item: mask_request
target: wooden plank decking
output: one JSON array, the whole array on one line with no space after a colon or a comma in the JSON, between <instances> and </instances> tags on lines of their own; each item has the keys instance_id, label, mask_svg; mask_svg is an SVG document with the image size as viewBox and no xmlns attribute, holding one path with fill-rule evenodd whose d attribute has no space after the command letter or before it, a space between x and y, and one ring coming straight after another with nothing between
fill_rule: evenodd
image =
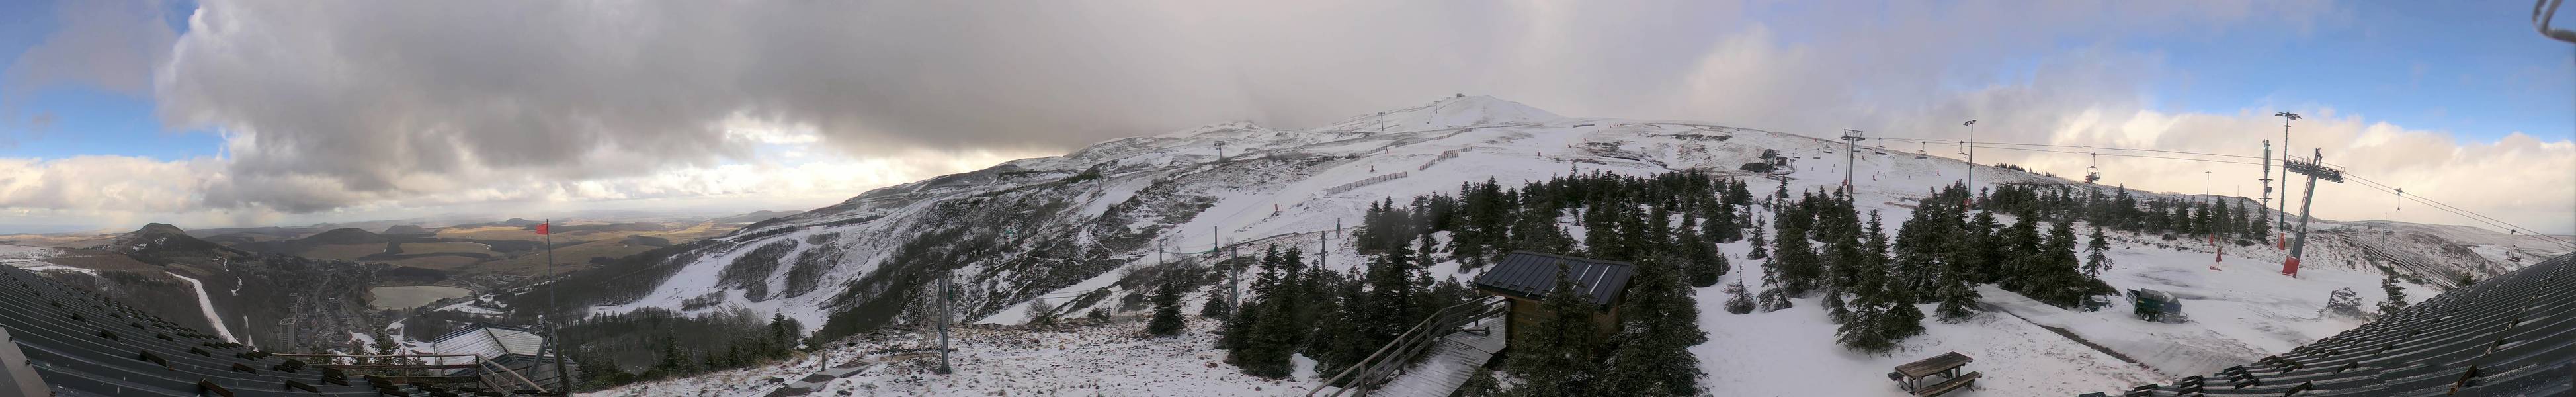
<instances>
[{"instance_id":1,"label":"wooden plank decking","mask_svg":"<svg viewBox=\"0 0 2576 397\"><path fill-rule=\"evenodd\" d=\"M1469 325L1465 329L1486 328L1492 330L1484 335L1463 331L1449 334L1438 343L1415 365L1376 391L1373 395L1386 396L1449 396L1506 345L1505 319L1497 316Z\"/></svg>"}]
</instances>

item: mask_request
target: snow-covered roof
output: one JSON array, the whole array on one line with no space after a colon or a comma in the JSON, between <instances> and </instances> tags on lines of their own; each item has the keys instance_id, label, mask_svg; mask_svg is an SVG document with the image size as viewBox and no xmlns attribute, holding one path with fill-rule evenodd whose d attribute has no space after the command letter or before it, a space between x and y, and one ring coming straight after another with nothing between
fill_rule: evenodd
<instances>
[{"instance_id":1,"label":"snow-covered roof","mask_svg":"<svg viewBox=\"0 0 2576 397\"><path fill-rule=\"evenodd\" d=\"M444 334L431 343L438 354L474 354L486 360L495 360L508 355L539 356L544 340L542 336L530 330L523 328L489 324L476 324Z\"/></svg>"},{"instance_id":2,"label":"snow-covered roof","mask_svg":"<svg viewBox=\"0 0 2576 397\"><path fill-rule=\"evenodd\" d=\"M1589 295L1595 304L1610 305L1619 298L1634 272L1634 265L1624 262L1543 254L1525 251L1509 253L1497 264L1476 279L1476 283L1480 288L1502 292L1529 299L1539 299L1555 287L1561 264L1565 275L1572 278L1577 289Z\"/></svg>"}]
</instances>

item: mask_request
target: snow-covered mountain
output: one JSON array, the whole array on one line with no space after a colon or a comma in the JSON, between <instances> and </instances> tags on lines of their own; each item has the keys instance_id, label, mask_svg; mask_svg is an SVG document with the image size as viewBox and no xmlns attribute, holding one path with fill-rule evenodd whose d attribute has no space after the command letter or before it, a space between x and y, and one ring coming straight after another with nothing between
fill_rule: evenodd
<instances>
[{"instance_id":1,"label":"snow-covered mountain","mask_svg":"<svg viewBox=\"0 0 2576 397\"><path fill-rule=\"evenodd\" d=\"M1342 220L1357 220L1370 201L1455 190L1462 182L1495 179L1508 183L1597 170L1638 175L1698 168L1743 177L1772 177L1738 169L1772 151L1791 160L1781 175L1795 190L1841 183L1846 142L1707 123L1563 117L1509 100L1463 95L1409 108L1366 114L1311 129L1278 129L1242 122L1216 124L1167 134L1109 140L1061 156L1018 160L979 170L874 190L832 206L760 222L730 235L677 249L626 283L636 290L610 293L591 312L612 314L650 306L701 311L734 306L785 315L850 331L890 324L919 301L916 294L941 271L953 269L967 318L1009 323L1028 301L1044 298L1064 312L1099 306L1129 292L1121 278L1164 261L1196 261L1213 246L1312 243ZM2402 269L2430 281L2460 274L2486 276L2506 269L2503 236L2462 238L2463 234L2498 234L2474 228L2412 225L2390 232L2386 222L2344 224L2319 222L2329 235L2312 239L2310 266L2369 268L2367 257L2397 257ZM1861 145L1852 174L1864 207L1902 209L1904 200L1957 180L1970 166L1954 159ZM1978 166L1975 181L1981 186L2003 183L2081 184L2020 171ZM2280 252L2267 249L2229 250L2235 261L2278 261ZM2359 248L2393 237L2416 244L2375 254ZM2525 242L2525 250L2547 247Z\"/></svg>"},{"instance_id":2,"label":"snow-covered mountain","mask_svg":"<svg viewBox=\"0 0 2576 397\"><path fill-rule=\"evenodd\" d=\"M1062 156L1012 161L992 168L878 189L836 205L753 224L735 233L646 255L640 269L616 268L618 279L588 285L629 287L598 294L592 313L617 313L652 307L701 312L739 308L787 314L836 336L919 320L924 288L952 269L965 323L1016 324L1026 321L1034 300L1059 313L1141 309L1143 284L1169 266L1206 264L1212 256L1271 244L1325 247L1327 266L1346 269L1366 259L1325 232L1356 223L1371 202L1456 191L1463 182L1540 180L1569 173L1601 171L1637 175L1695 169L1753 180L1757 191L1785 182L1792 191L1838 186L1850 174L1861 211L1884 211L1890 229L1913 210L1912 201L1974 169L1976 184L2088 185L2059 178L1886 148L1846 149L1843 141L1697 122L1569 118L1493 97L1453 97L1416 107L1362 115L1311 129L1277 129L1246 123L1223 123L1173 133L1105 141ZM2317 314L2331 290L2350 287L2375 303L2383 266L2405 277L2409 301L2426 299L2465 275L2481 279L2564 250L2538 239L2460 226L2318 221L2300 278L2277 274L2285 252L2266 245L2214 247L2191 237L2111 232L2115 267L2100 277L2115 287L2163 289L2189 302L2189 324L2144 323L2128 317L2125 301L2098 312L2067 311L1988 286L1978 318L1960 323L1927 322L1928 334L1908 341L1893 357L1851 353L1832 342L1833 327L1812 299L1779 313L1725 314L1713 286L1698 292L1708 343L1692 348L1709 374L1702 382L1720 395L1868 394L1892 387L1849 382L1923 355L1955 350L1977 356L1989 387L2054 395L2114 390L2208 371L2278 353L2357 325L2361 320ZM606 395L757 393L812 373L837 374L822 389L896 395L982 393L978 386L1096 390L1115 394L1155 394L1164 385L1128 390L1063 380L1098 376L1185 380L1197 390L1290 395L1315 386L1311 373L1277 381L1246 377L1211 360L1202 337L1147 344L1195 360L1121 359L1138 353L1090 348L1032 355L1024 347L1130 333L1131 324L1063 334L961 335L959 359L1023 369L961 369L958 376L926 377L922 365L836 368L897 360L925 346L918 336L864 337L801 360L609 391ZM1752 247L1738 241L1719 246L1746 273L1760 262L1742 259ZM1432 265L1432 274L1464 280L1475 276L1450 260ZM2242 199L2132 191L2138 199ZM1777 171L1745 172L1747 163L1787 162ZM1191 293L1191 307L1212 295Z\"/></svg>"}]
</instances>

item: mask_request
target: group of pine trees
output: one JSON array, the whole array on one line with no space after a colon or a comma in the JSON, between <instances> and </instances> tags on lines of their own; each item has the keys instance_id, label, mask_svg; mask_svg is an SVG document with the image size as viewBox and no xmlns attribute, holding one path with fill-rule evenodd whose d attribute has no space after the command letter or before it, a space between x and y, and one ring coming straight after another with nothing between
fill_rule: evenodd
<instances>
[{"instance_id":1,"label":"group of pine trees","mask_svg":"<svg viewBox=\"0 0 2576 397\"><path fill-rule=\"evenodd\" d=\"M1730 312L1771 311L1788 308L1791 298L1817 297L1838 327L1838 341L1851 349L1881 353L1924 331L1921 322L1928 316L1916 305L1937 304L1932 316L1948 321L1972 317L1977 285L1991 283L2048 304L2090 310L2106 302L2096 297L2117 292L2094 277L2111 265L2103 251L2109 248L2096 227L2089 243L2079 244L2074 229L2081 212L2062 210L2025 197L2064 196L2031 192L2054 191L2009 184L1995 189L2019 201L1992 204L1983 210L1971 208L1966 188L1953 183L1918 201L1912 216L1901 222L1892 236L1883 230L1879 212L1859 213L1848 192L1814 190L1791 197L1784 185L1774 194L1768 252L1762 279L1766 290L1752 297L1741 284L1728 286ZM2000 223L1997 211L2019 219L2008 226ZM2079 256L2079 247L2091 250L2090 256Z\"/></svg>"},{"instance_id":2,"label":"group of pine trees","mask_svg":"<svg viewBox=\"0 0 2576 397\"><path fill-rule=\"evenodd\" d=\"M2171 198L2138 200L2123 186L2114 186L2107 192L2098 185L2044 185L2004 184L1988 189L1977 202L1987 210L2025 217L2044 217L2052 219L2080 219L2096 227L2154 235L2172 235L2177 238L2217 238L2223 241L2235 241L2240 245L2251 245L2266 241L2273 230L2272 212L2241 198L2187 200Z\"/></svg>"},{"instance_id":3,"label":"group of pine trees","mask_svg":"<svg viewBox=\"0 0 2576 397\"><path fill-rule=\"evenodd\" d=\"M1371 259L1348 274L1311 264L1302 248L1272 248L1263 254L1248 298L1226 316L1219 345L1230 351L1230 361L1252 376L1283 377L1290 371L1289 356L1301 353L1319 362L1319 372L1331 374L1359 362L1433 312L1471 300L1475 294L1457 280L1430 275L1428 265L1451 259L1475 269L1510 252L1523 250L1630 262L1639 267L1620 309L1627 317L1614 338L1598 338L1592 314L1602 309L1577 292L1550 293L1549 305L1563 307L1562 314L1523 334L1548 342L1515 346L1510 369L1524 380L1509 395L1695 395L1700 370L1687 348L1705 341L1691 287L1715 285L1730 266L1715 244L1745 239L1752 197L1744 183L1688 171L1642 177L1602 173L1568 175L1508 188L1495 181L1462 184L1458 195L1428 194L1401 205L1391 199L1372 205L1352 235L1351 244ZM1226 312L1213 302L1203 313Z\"/></svg>"},{"instance_id":4,"label":"group of pine trees","mask_svg":"<svg viewBox=\"0 0 2576 397\"><path fill-rule=\"evenodd\" d=\"M1588 304L1574 297L1552 295L1549 304L1587 314L1542 320L1535 343L1515 344L1510 370L1523 381L1511 394L1691 394L1698 369L1685 348L1704 341L1691 288L1718 285L1733 266L1718 245L1750 240L1747 260L1762 260L1759 295L1739 276L1723 290L1730 313L1787 309L1794 299L1817 298L1838 325L1839 343L1857 350L1881 353L1922 332L1925 318L1956 320L1973 316L1978 284L1990 284L2057 306L2095 310L2117 291L2095 277L2110 268L2103 228L2148 233L2203 234L2260 240L2270 230L2264 211L2223 201L2196 203L2157 199L2140 202L2123 189L2006 184L1976 195L1956 183L1933 192L1890 234L1876 211L1859 212L1848 192L1819 190L1792 193L1784 182L1764 197L1753 197L1748 182L1693 171L1640 176L1579 172L1509 188L1493 180L1462 184L1455 195L1430 193L1401 204L1391 198L1371 205L1351 237L1351 244L1372 259L1348 274L1311 265L1301 248L1273 249L1263 254L1250 296L1234 311L1213 302L1202 313L1224 317L1221 344L1248 375L1285 377L1291 355L1302 353L1318 361L1324 374L1348 367L1398 336L1412 321L1473 295L1464 285L1435 281L1423 268L1446 259L1478 268L1510 252L1523 250L1630 262L1639 265L1615 339L1592 337ZM2077 223L2093 225L2080 238Z\"/></svg>"},{"instance_id":5,"label":"group of pine trees","mask_svg":"<svg viewBox=\"0 0 2576 397\"><path fill-rule=\"evenodd\" d=\"M576 378L579 390L597 390L636 382L683 377L711 371L745 367L796 356L801 350L803 326L799 320L774 313L765 322L754 315L738 312L694 317L658 309L647 309L629 313L596 315L567 325L559 331L567 340L582 341L567 357L580 364ZM633 356L640 352L649 363L636 371L619 361L620 356ZM688 347L707 345L711 342L722 344L722 349Z\"/></svg>"},{"instance_id":6,"label":"group of pine trees","mask_svg":"<svg viewBox=\"0 0 2576 397\"><path fill-rule=\"evenodd\" d=\"M1395 319L1418 319L1441 308L1465 302L1472 296L1464 285L1453 280L1434 282L1425 265L1434 262L1430 251L1412 249L1419 243L1402 240L1384 252L1374 255L1366 266L1347 273L1319 266L1320 257L1309 258L1301 247L1269 247L1260 257L1246 297L1231 310L1209 310L1223 318L1218 346L1229 351L1229 360L1250 375L1272 378L1286 378L1292 369L1291 356L1301 353L1319 362L1321 371L1337 371L1357 363L1408 329L1415 322Z\"/></svg>"}]
</instances>

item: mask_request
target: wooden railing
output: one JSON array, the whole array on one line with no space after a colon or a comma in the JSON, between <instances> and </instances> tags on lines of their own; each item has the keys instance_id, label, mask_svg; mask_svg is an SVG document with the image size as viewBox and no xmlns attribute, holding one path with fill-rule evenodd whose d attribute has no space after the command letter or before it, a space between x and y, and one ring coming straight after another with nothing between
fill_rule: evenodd
<instances>
[{"instance_id":1,"label":"wooden railing","mask_svg":"<svg viewBox=\"0 0 2576 397\"><path fill-rule=\"evenodd\" d=\"M379 355L291 354L279 353L274 356L302 358L313 363L314 367L367 371L377 376L434 381L450 378L433 372L424 376L409 375L412 371L427 370L476 369L476 381L487 389L496 391L531 390L543 394L551 392L510 368L482 359L480 355L466 354L413 354ZM402 362L420 358L431 364L354 364L362 362ZM447 358L464 358L464 363L449 364ZM347 360L353 364L339 364L342 359ZM394 375L383 375L389 371Z\"/></svg>"},{"instance_id":2,"label":"wooden railing","mask_svg":"<svg viewBox=\"0 0 2576 397\"><path fill-rule=\"evenodd\" d=\"M1458 330L1461 326L1497 316L1508 310L1507 299L1497 296L1486 296L1471 301L1440 309L1366 358L1339 372L1316 389L1306 394L1311 397L1323 392L1328 386L1341 385L1322 396L1367 395L1422 353L1448 335Z\"/></svg>"}]
</instances>

